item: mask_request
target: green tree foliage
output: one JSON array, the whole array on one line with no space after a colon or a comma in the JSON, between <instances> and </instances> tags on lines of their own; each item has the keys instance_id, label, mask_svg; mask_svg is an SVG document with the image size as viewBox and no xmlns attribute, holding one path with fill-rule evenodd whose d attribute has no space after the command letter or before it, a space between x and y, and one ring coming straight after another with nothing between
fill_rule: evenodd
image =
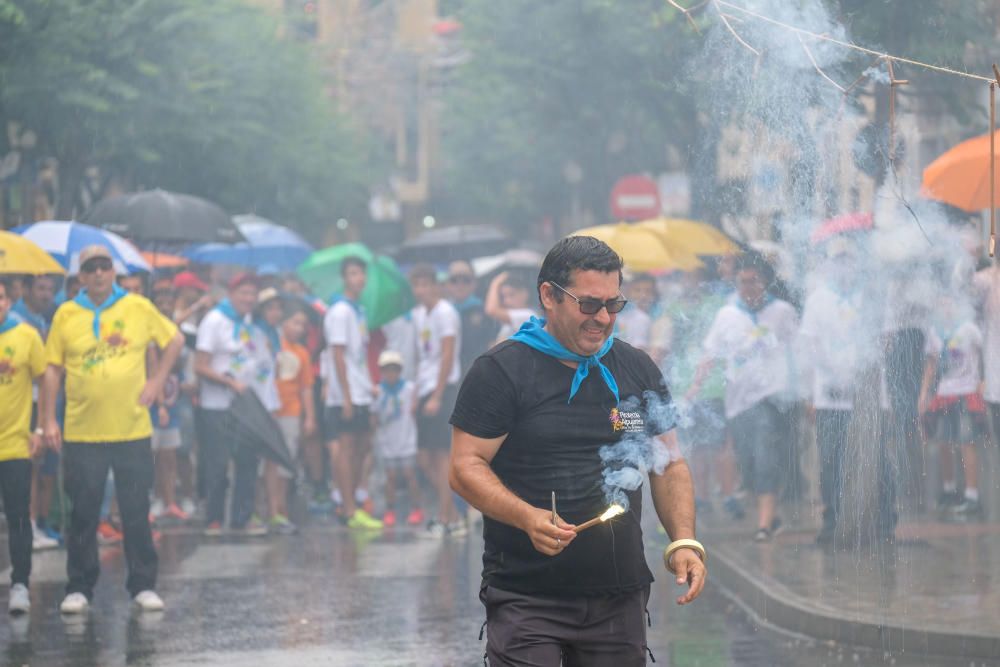
<instances>
[{"instance_id":1,"label":"green tree foliage","mask_svg":"<svg viewBox=\"0 0 1000 667\"><path fill-rule=\"evenodd\" d=\"M608 197L614 181L629 172L661 170L667 166L667 146L674 145L684 153L695 138L695 101L686 89L682 64L695 43L682 18L662 0L549 0L541 3L530 0L463 0L456 13L463 25L463 40L472 57L457 76L443 120L447 177L437 195L464 216L493 219L510 224L533 225L541 216L566 214L574 192L566 177L568 163L576 164L582 176L577 192L581 205L602 221L608 217Z\"/></svg>"},{"instance_id":2,"label":"green tree foliage","mask_svg":"<svg viewBox=\"0 0 1000 667\"><path fill-rule=\"evenodd\" d=\"M75 188L85 167L94 163L137 187L161 187L205 196L235 212L253 210L303 228L362 210L366 199L368 148L358 129L332 109L314 51L281 35L281 18L237 0L0 0L0 121L16 120L37 132L42 154L58 157L62 184L60 213L71 213Z\"/></svg>"}]
</instances>

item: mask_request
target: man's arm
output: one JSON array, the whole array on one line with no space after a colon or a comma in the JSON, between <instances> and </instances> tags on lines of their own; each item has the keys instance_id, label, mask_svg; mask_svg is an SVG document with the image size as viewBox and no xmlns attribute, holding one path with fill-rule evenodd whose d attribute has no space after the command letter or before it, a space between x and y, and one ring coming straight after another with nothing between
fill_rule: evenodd
<instances>
[{"instance_id":1,"label":"man's arm","mask_svg":"<svg viewBox=\"0 0 1000 667\"><path fill-rule=\"evenodd\" d=\"M343 399L342 413L345 420L350 420L353 415L353 398L350 393L350 387L348 381L348 377L346 359L346 345L331 345L331 347L335 376L339 385Z\"/></svg>"},{"instance_id":2,"label":"man's arm","mask_svg":"<svg viewBox=\"0 0 1000 667\"><path fill-rule=\"evenodd\" d=\"M660 437L661 442L672 452L672 461L660 474L650 473L650 487L655 509L659 519L671 540L695 539L695 512L694 489L691 473L685 460L680 458L675 430ZM688 591L677 599L678 604L686 604L697 598L703 588L707 571L699 555L693 549L681 548L674 552L671 560L676 572L677 585L689 584Z\"/></svg>"},{"instance_id":3,"label":"man's arm","mask_svg":"<svg viewBox=\"0 0 1000 667\"><path fill-rule=\"evenodd\" d=\"M425 405L424 411L426 415L432 416L438 413L441 407L441 401L454 365L454 352L456 344L456 336L445 336L441 342L441 362L436 386L430 397Z\"/></svg>"},{"instance_id":4,"label":"man's arm","mask_svg":"<svg viewBox=\"0 0 1000 667\"><path fill-rule=\"evenodd\" d=\"M484 303L484 310L485 314L494 320L502 324L511 324L511 319L509 311L502 305L500 295L500 289L506 281L508 277L508 272L500 272L491 282L487 291Z\"/></svg>"},{"instance_id":5,"label":"man's arm","mask_svg":"<svg viewBox=\"0 0 1000 667\"><path fill-rule=\"evenodd\" d=\"M553 524L551 509L535 508L519 498L504 485L489 466L507 435L490 439L479 438L463 431L457 427L453 427L449 480L452 489L487 516L522 530L527 533L537 551L550 556L556 555L574 539L573 525L567 523L557 516L558 525Z\"/></svg>"},{"instance_id":6,"label":"man's arm","mask_svg":"<svg viewBox=\"0 0 1000 667\"><path fill-rule=\"evenodd\" d=\"M151 374L140 395L139 402L145 407L149 407L157 400L171 370L175 365L184 345L184 336L178 331L171 339L164 349L155 368Z\"/></svg>"},{"instance_id":7,"label":"man's arm","mask_svg":"<svg viewBox=\"0 0 1000 667\"><path fill-rule=\"evenodd\" d=\"M60 450L62 442L62 436L56 416L56 399L63 375L63 367L49 364L42 377L39 406L43 431L43 437L47 446L56 451Z\"/></svg>"},{"instance_id":8,"label":"man's arm","mask_svg":"<svg viewBox=\"0 0 1000 667\"><path fill-rule=\"evenodd\" d=\"M211 367L211 355L208 351L197 350L195 356L195 372L198 377L213 383L227 388L237 393L241 393L247 388L242 384L231 377L217 372Z\"/></svg>"}]
</instances>

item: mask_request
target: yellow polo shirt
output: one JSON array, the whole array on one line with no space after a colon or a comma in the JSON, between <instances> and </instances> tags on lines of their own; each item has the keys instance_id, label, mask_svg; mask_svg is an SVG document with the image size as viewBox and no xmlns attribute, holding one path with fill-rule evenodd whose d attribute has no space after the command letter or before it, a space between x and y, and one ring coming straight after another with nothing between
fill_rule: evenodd
<instances>
[{"instance_id":1,"label":"yellow polo shirt","mask_svg":"<svg viewBox=\"0 0 1000 667\"><path fill-rule=\"evenodd\" d=\"M139 405L139 398L147 379L146 352L150 341L164 348L178 332L177 327L159 312L148 299L130 294L123 297L100 315L100 339L95 339L93 328L94 313L72 301L63 304L56 312L46 344L48 363L66 368L66 411L63 438L69 442L119 442L146 438L152 436L152 426L148 409Z\"/></svg>"},{"instance_id":2,"label":"yellow polo shirt","mask_svg":"<svg viewBox=\"0 0 1000 667\"><path fill-rule=\"evenodd\" d=\"M32 405L32 381L43 373L47 365L43 344L38 332L31 326L21 323L0 335L0 461L30 458L30 425Z\"/></svg>"}]
</instances>

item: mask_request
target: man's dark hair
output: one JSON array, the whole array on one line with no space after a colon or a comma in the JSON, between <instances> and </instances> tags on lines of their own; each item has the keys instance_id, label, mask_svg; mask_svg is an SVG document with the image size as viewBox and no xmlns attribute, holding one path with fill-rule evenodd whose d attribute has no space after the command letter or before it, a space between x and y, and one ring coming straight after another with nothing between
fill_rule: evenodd
<instances>
[{"instance_id":1,"label":"man's dark hair","mask_svg":"<svg viewBox=\"0 0 1000 667\"><path fill-rule=\"evenodd\" d=\"M289 319L298 314L301 313L305 314L308 320L309 313L306 305L300 301L288 299L283 304L282 322Z\"/></svg>"},{"instance_id":2,"label":"man's dark hair","mask_svg":"<svg viewBox=\"0 0 1000 667\"><path fill-rule=\"evenodd\" d=\"M413 265L409 273L409 279L412 281L419 279L427 279L434 283L438 282L437 272L433 266L425 263Z\"/></svg>"},{"instance_id":3,"label":"man's dark hair","mask_svg":"<svg viewBox=\"0 0 1000 667\"><path fill-rule=\"evenodd\" d=\"M5 296L9 299L12 291L12 279L7 276L0 276L0 286L4 287Z\"/></svg>"},{"instance_id":4,"label":"man's dark hair","mask_svg":"<svg viewBox=\"0 0 1000 667\"><path fill-rule=\"evenodd\" d=\"M21 277L22 289L26 292L31 290L34 284L35 280L35 276L30 274Z\"/></svg>"},{"instance_id":5,"label":"man's dark hair","mask_svg":"<svg viewBox=\"0 0 1000 667\"><path fill-rule=\"evenodd\" d=\"M360 267L363 271L367 271L367 263L359 257L353 256L349 256L342 261L340 269L341 277L344 277L349 267L354 266Z\"/></svg>"},{"instance_id":6,"label":"man's dark hair","mask_svg":"<svg viewBox=\"0 0 1000 667\"><path fill-rule=\"evenodd\" d=\"M540 289L543 283L552 282L565 287L571 286L572 272L576 270L585 271L597 271L606 273L617 272L619 285L621 287L623 262L621 257L604 242L589 236L570 236L559 241L550 249L543 262L538 275L537 286L540 300ZM561 302L563 294L560 290L555 290L555 299Z\"/></svg>"},{"instance_id":7,"label":"man's dark hair","mask_svg":"<svg viewBox=\"0 0 1000 667\"><path fill-rule=\"evenodd\" d=\"M752 252L748 252L739 256L736 262L736 271L752 270L757 272L762 279L765 285L769 286L774 282L775 274L773 268L760 253Z\"/></svg>"}]
</instances>

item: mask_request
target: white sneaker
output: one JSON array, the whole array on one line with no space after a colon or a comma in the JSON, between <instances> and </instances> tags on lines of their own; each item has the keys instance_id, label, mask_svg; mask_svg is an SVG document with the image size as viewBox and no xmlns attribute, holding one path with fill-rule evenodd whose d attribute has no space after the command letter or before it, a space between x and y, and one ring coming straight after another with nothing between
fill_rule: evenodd
<instances>
[{"instance_id":1,"label":"white sneaker","mask_svg":"<svg viewBox=\"0 0 1000 667\"><path fill-rule=\"evenodd\" d=\"M190 517L193 517L197 511L197 507L194 501L190 498L183 498L180 503L180 507L182 511Z\"/></svg>"},{"instance_id":2,"label":"white sneaker","mask_svg":"<svg viewBox=\"0 0 1000 667\"><path fill-rule=\"evenodd\" d=\"M458 537L467 535L469 531L464 521L456 521L447 525L447 529L449 536Z\"/></svg>"},{"instance_id":3,"label":"white sneaker","mask_svg":"<svg viewBox=\"0 0 1000 667\"><path fill-rule=\"evenodd\" d=\"M39 551L53 549L57 548L60 545L58 541L48 536L32 522L32 530L33 536L32 545L33 551Z\"/></svg>"},{"instance_id":4,"label":"white sneaker","mask_svg":"<svg viewBox=\"0 0 1000 667\"><path fill-rule=\"evenodd\" d=\"M437 521L432 521L427 526L424 535L429 538L439 539L448 535L448 530L445 525Z\"/></svg>"},{"instance_id":5,"label":"white sneaker","mask_svg":"<svg viewBox=\"0 0 1000 667\"><path fill-rule=\"evenodd\" d=\"M18 583L13 585L10 590L8 609L10 614L14 615L27 614L30 610L30 596L27 587L23 584Z\"/></svg>"},{"instance_id":6,"label":"white sneaker","mask_svg":"<svg viewBox=\"0 0 1000 667\"><path fill-rule=\"evenodd\" d=\"M80 614L86 611L89 606L89 602L85 595L81 593L71 593L65 597L60 606L60 612L64 614Z\"/></svg>"},{"instance_id":7,"label":"white sneaker","mask_svg":"<svg viewBox=\"0 0 1000 667\"><path fill-rule=\"evenodd\" d=\"M161 499L157 498L150 504L150 515L152 519L156 519L161 517L164 513L166 508L164 503Z\"/></svg>"},{"instance_id":8,"label":"white sneaker","mask_svg":"<svg viewBox=\"0 0 1000 667\"><path fill-rule=\"evenodd\" d=\"M144 590L137 594L133 599L134 603L143 611L154 612L163 611L165 606L163 601L154 590Z\"/></svg>"}]
</instances>

